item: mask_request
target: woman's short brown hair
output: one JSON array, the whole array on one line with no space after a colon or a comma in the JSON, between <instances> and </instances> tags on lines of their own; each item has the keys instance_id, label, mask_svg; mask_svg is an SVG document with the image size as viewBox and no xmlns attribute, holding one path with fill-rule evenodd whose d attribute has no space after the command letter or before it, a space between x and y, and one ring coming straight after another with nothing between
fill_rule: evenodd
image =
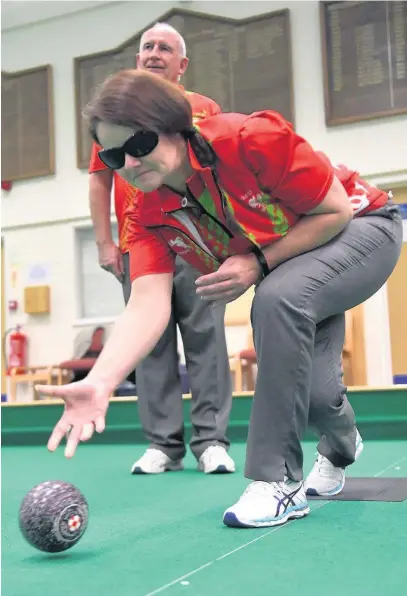
<instances>
[{"instance_id":1,"label":"woman's short brown hair","mask_svg":"<svg viewBox=\"0 0 407 596\"><path fill-rule=\"evenodd\" d=\"M186 94L176 85L169 82L158 76L142 70L129 69L120 71L106 79L95 93L93 98L84 111L84 115L88 122L89 133L97 143L96 126L98 122L102 122L129 127L136 130L141 129L152 130L158 134L173 135L191 129L192 125L192 110Z\"/></svg>"}]
</instances>

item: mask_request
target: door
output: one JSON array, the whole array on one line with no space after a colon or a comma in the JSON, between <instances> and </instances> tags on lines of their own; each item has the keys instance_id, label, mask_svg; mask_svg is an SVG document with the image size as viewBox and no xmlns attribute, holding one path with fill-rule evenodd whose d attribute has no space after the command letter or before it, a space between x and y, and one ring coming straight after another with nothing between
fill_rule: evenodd
<instances>
[{"instance_id":1,"label":"door","mask_svg":"<svg viewBox=\"0 0 407 596\"><path fill-rule=\"evenodd\" d=\"M394 270L387 283L388 303L392 358L393 375L407 374L407 309L406 305L407 301L407 221L404 219L404 239L401 256ZM407 185L406 187L393 189L394 202L399 203L407 203Z\"/></svg>"},{"instance_id":2,"label":"door","mask_svg":"<svg viewBox=\"0 0 407 596\"><path fill-rule=\"evenodd\" d=\"M5 301L4 278L5 280L4 271L4 252L3 239L1 239L1 333L3 338L6 330L5 325ZM2 345L1 354L1 392L6 394L6 380L5 359L6 355L4 351L4 345Z\"/></svg>"}]
</instances>

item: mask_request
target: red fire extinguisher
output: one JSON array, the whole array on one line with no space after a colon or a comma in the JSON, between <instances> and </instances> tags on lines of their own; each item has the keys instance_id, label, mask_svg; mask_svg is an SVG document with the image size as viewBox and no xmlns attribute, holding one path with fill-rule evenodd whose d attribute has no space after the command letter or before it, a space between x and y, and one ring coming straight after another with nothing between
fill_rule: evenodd
<instances>
[{"instance_id":1,"label":"red fire extinguisher","mask_svg":"<svg viewBox=\"0 0 407 596\"><path fill-rule=\"evenodd\" d=\"M7 331L4 338L6 342L6 339L9 334L9 345L8 354L6 350L3 352L8 355L6 357L7 361L7 375L10 375L12 370L15 369L17 373L24 373L27 365L28 347L28 338L21 330L21 326L17 324L16 328L12 328Z\"/></svg>"}]
</instances>

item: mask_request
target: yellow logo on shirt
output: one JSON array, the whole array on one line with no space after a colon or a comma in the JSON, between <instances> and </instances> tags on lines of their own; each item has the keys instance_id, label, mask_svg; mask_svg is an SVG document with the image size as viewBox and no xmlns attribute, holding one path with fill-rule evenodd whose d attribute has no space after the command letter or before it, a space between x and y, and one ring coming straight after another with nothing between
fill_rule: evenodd
<instances>
[{"instance_id":1,"label":"yellow logo on shirt","mask_svg":"<svg viewBox=\"0 0 407 596\"><path fill-rule=\"evenodd\" d=\"M193 115L193 124L196 124L197 121L205 118L209 116L208 115L207 111L203 110L199 112L195 112Z\"/></svg>"}]
</instances>

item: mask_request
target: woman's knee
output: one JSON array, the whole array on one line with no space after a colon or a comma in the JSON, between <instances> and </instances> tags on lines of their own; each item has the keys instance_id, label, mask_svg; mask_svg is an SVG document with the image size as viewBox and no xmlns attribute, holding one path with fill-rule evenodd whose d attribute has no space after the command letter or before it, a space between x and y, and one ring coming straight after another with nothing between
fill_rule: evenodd
<instances>
[{"instance_id":1,"label":"woman's knee","mask_svg":"<svg viewBox=\"0 0 407 596\"><path fill-rule=\"evenodd\" d=\"M294 276L286 277L282 280L277 277L273 278L273 273L262 282L255 291L251 312L251 317L253 325L260 324L273 323L273 325L283 324L292 320L298 321L304 318L312 318L306 307L306 302L302 288L298 287Z\"/></svg>"},{"instance_id":2,"label":"woman's knee","mask_svg":"<svg viewBox=\"0 0 407 596\"><path fill-rule=\"evenodd\" d=\"M314 379L311 385L310 393L309 414L309 425L314 426L317 421L321 419L327 419L342 407L346 392L346 388L333 372L329 379L321 376L320 383Z\"/></svg>"}]
</instances>

